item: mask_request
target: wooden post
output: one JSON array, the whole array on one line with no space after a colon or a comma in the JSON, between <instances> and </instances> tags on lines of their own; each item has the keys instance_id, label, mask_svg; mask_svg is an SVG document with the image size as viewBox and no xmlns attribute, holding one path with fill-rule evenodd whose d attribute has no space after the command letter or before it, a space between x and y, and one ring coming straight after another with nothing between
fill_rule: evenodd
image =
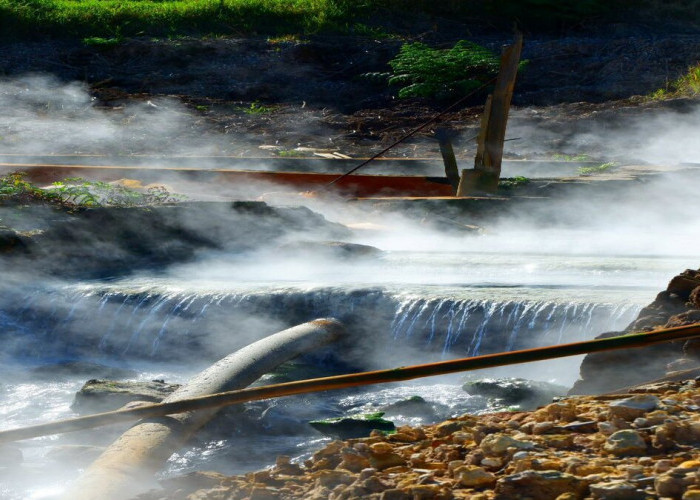
<instances>
[{"instance_id":1,"label":"wooden post","mask_svg":"<svg viewBox=\"0 0 700 500\"><path fill-rule=\"evenodd\" d=\"M455 194L457 193L460 182L460 175L456 159L452 145L452 133L448 130L444 128L437 128L435 135L439 142L440 151L443 159L446 176L452 186Z\"/></svg>"},{"instance_id":2,"label":"wooden post","mask_svg":"<svg viewBox=\"0 0 700 500\"><path fill-rule=\"evenodd\" d=\"M514 43L503 50L500 69L497 77L493 94L487 99L481 125L474 165L474 170L463 177L458 190L457 196L463 196L474 190L479 191L496 192L500 176L503 152L503 147L509 111L523 43L522 35L518 34Z\"/></svg>"}]
</instances>

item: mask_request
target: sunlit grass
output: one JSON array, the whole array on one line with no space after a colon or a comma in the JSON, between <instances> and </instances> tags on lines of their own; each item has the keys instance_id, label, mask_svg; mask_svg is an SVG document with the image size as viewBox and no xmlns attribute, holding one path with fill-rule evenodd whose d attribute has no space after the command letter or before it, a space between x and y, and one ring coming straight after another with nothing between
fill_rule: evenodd
<instances>
[{"instance_id":1,"label":"sunlit grass","mask_svg":"<svg viewBox=\"0 0 700 500\"><path fill-rule=\"evenodd\" d=\"M700 95L700 63L689 68L687 73L674 81L669 83L666 88L660 89L652 93L649 97L654 100L659 100L677 97L695 97Z\"/></svg>"},{"instance_id":2,"label":"sunlit grass","mask_svg":"<svg viewBox=\"0 0 700 500\"><path fill-rule=\"evenodd\" d=\"M334 25L341 21L346 13L334 0L0 0L0 30L6 35L44 35L94 37L114 37L143 35L162 36L181 34L232 34L253 33L278 34L315 32Z\"/></svg>"}]
</instances>

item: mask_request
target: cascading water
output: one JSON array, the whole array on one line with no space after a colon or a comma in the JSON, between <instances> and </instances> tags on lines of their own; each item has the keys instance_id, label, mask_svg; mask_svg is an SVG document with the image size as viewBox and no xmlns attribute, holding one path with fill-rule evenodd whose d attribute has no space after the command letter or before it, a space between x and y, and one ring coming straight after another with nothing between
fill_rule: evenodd
<instances>
[{"instance_id":1,"label":"cascading water","mask_svg":"<svg viewBox=\"0 0 700 500\"><path fill-rule=\"evenodd\" d=\"M165 276L131 278L105 282L24 284L4 287L0 308L5 373L1 429L73 416L71 398L88 376L68 375L59 380L34 379L34 367L57 360L78 359L135 369L140 380L164 378L171 382L185 382L192 373L244 345L288 326L328 315L343 320L351 333L350 342L336 348L330 359L347 361L349 366L341 370L384 368L585 339L626 326L682 264L670 258L662 263L636 258L506 257L502 256L404 252L387 254L380 262L318 268L307 280L263 275L280 270L263 263L258 270L246 262L216 267L211 276L185 267ZM232 430L229 438L202 438L171 458L165 476L203 468L232 473L264 467L278 453L302 458L324 440L306 425L307 420L385 409L393 403L418 394L428 405L425 416L398 414L391 417L398 424L415 424L486 409L485 399L462 392L459 376L358 390L246 404L246 432ZM10 499L48 498L60 491L85 463L78 463L67 473L64 459L55 476L22 474L0 477L0 496ZM51 470L49 450L114 434L101 431L88 438L83 435L38 438L21 444L25 470ZM524 374L510 367L501 374L573 383L579 362L569 359L554 370L530 366ZM323 376L325 367L318 367L300 377ZM260 451L241 454L241 449Z\"/></svg>"},{"instance_id":2,"label":"cascading water","mask_svg":"<svg viewBox=\"0 0 700 500\"><path fill-rule=\"evenodd\" d=\"M509 289L425 287L412 292L401 292L388 287L276 287L250 290L189 291L156 282L149 288L95 284L29 292L18 301L22 305L7 306L0 317L7 336L15 340L14 354L27 358L96 357L172 359L195 354L205 359L215 359L222 352L229 352L279 329L321 317L335 317L349 324L357 337L371 337L376 343L411 345L425 353L438 354L442 357L459 357L588 339L601 331L623 328L636 316L641 304L608 292L607 301L592 302L590 296L563 300L548 292L523 297Z\"/></svg>"}]
</instances>

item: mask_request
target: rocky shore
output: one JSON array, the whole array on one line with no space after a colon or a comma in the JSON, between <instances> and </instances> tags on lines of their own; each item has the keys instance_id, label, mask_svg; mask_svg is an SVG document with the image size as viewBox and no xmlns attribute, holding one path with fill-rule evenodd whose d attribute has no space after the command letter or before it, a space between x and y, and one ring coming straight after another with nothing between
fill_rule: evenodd
<instances>
[{"instance_id":1,"label":"rocky shore","mask_svg":"<svg viewBox=\"0 0 700 500\"><path fill-rule=\"evenodd\" d=\"M377 431L367 438L333 441L302 464L292 463L289 457L278 456L274 466L266 470L230 477L212 472L201 472L163 481L164 490L140 496L140 500L173 499L336 499L370 498L385 500L440 499L504 500L518 498L547 499L645 499L670 498L687 500L700 499L700 380L677 381L638 386L625 394L567 397L532 412L502 412L479 417L466 415L431 426L398 428L397 433L386 435Z\"/></svg>"}]
</instances>

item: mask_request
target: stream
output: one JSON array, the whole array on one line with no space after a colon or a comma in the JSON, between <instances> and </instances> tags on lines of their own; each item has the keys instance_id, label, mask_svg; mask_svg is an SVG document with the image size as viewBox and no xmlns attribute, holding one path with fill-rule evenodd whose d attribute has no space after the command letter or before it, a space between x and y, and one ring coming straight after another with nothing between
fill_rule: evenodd
<instances>
[{"instance_id":1,"label":"stream","mask_svg":"<svg viewBox=\"0 0 700 500\"><path fill-rule=\"evenodd\" d=\"M404 250L385 252L380 258L348 263L315 261L315 266L215 256L206 262L176 266L164 273L104 281L27 284L6 289L0 311L0 326L4 332L2 399L0 427L6 429L74 416L70 402L87 377L68 374L41 378L38 374L41 366L65 360L84 360L132 370L136 380L163 379L182 383L215 360L251 342L292 325L322 317L335 317L346 323L350 339L342 345L291 362L283 372L291 378L309 378L348 371L385 368L593 338L601 332L624 328L688 261L681 257L605 256ZM251 403L227 412L213 427L171 458L162 474L166 477L200 469L236 473L270 466L278 453L302 460L329 440L308 426L308 420L383 410L396 425L429 423L467 412L476 413L495 408L484 398L467 394L460 387L464 380L489 376L522 377L570 386L576 378L581 357L413 381ZM0 498L52 499L94 458L95 446L105 446L124 428L113 428L35 439L19 443L25 460L19 465L0 468ZM424 411L403 414L391 405L419 395L426 401Z\"/></svg>"}]
</instances>

